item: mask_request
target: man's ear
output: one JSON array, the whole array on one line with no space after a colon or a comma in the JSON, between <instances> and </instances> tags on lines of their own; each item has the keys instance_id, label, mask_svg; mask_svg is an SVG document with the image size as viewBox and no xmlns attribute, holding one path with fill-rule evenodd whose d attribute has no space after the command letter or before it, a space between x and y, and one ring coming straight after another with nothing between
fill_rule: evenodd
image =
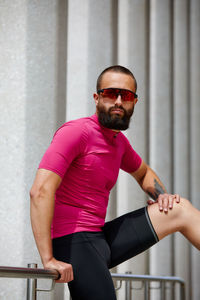
<instances>
[{"instance_id":1,"label":"man's ear","mask_svg":"<svg viewBox=\"0 0 200 300\"><path fill-rule=\"evenodd\" d=\"M93 96L96 106L98 105L99 97L99 95L95 93L94 92Z\"/></svg>"}]
</instances>

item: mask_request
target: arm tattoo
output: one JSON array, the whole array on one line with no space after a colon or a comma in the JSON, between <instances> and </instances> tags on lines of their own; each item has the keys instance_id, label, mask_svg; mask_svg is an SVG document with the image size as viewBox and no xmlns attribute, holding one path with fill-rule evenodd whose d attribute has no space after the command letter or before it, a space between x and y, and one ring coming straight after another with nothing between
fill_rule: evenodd
<instances>
[{"instance_id":1,"label":"arm tattoo","mask_svg":"<svg viewBox=\"0 0 200 300\"><path fill-rule=\"evenodd\" d=\"M160 185L158 181L154 178L154 190L150 191L148 191L149 196L153 199L156 200L160 194L162 194L166 193L166 191L163 187L163 186Z\"/></svg>"}]
</instances>

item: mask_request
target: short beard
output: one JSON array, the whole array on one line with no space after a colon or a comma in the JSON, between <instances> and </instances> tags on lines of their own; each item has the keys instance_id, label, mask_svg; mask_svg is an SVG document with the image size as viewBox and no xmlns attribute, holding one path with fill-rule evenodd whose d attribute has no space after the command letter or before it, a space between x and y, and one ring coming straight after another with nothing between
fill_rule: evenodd
<instances>
[{"instance_id":1,"label":"short beard","mask_svg":"<svg viewBox=\"0 0 200 300\"><path fill-rule=\"evenodd\" d=\"M128 110L126 110L122 107L115 106L111 107L107 112L105 109L102 105L98 105L97 107L98 111L98 119L101 125L107 128L117 130L125 130L129 128L129 125L131 117L134 111L134 106L132 109ZM118 116L120 115L114 114L112 116L111 112L113 108L120 108L124 113L123 117Z\"/></svg>"}]
</instances>

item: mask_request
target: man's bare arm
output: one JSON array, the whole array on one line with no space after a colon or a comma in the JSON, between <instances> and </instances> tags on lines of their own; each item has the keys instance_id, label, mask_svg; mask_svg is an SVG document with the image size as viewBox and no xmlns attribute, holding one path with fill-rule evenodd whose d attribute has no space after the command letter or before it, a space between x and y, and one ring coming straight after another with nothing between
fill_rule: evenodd
<instances>
[{"instance_id":1,"label":"man's bare arm","mask_svg":"<svg viewBox=\"0 0 200 300\"><path fill-rule=\"evenodd\" d=\"M55 193L61 182L61 178L56 174L50 171L42 169L38 169L35 180L30 192L31 204L31 221L32 227L38 250L40 254L42 262L45 268L54 269L58 270L61 275L59 282L68 282L73 280L73 275L72 266L63 262L56 260L53 256L51 235L50 231L54 210Z\"/></svg>"},{"instance_id":2,"label":"man's bare arm","mask_svg":"<svg viewBox=\"0 0 200 300\"><path fill-rule=\"evenodd\" d=\"M159 178L153 170L143 161L140 167L136 172L130 174L137 180L137 181L143 190L153 199L159 203L159 208L162 212L163 208L166 212L168 209L168 207L171 208L173 207L173 202L176 198L176 202L180 202L180 197L179 195L175 195L167 194L166 188L165 187ZM150 200L149 199L148 204L152 204L154 202Z\"/></svg>"}]
</instances>

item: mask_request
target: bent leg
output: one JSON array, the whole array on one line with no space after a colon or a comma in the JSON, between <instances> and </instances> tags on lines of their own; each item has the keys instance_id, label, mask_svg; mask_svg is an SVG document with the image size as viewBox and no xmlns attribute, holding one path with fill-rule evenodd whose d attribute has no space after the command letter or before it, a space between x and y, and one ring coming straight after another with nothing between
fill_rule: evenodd
<instances>
[{"instance_id":1,"label":"bent leg","mask_svg":"<svg viewBox=\"0 0 200 300\"><path fill-rule=\"evenodd\" d=\"M170 234L178 231L184 235L196 248L200 250L200 211L193 207L191 203L187 199L181 198L180 203L174 203L173 209L167 211L167 213L159 211L158 204L156 203L148 206L148 211L151 221L159 240Z\"/></svg>"},{"instance_id":2,"label":"bent leg","mask_svg":"<svg viewBox=\"0 0 200 300\"><path fill-rule=\"evenodd\" d=\"M109 269L125 261L146 250L156 243L158 240L158 238L151 223L146 207L145 207L129 213L128 213L117 218L111 221L106 223L102 229L111 252L111 261L109 267Z\"/></svg>"}]
</instances>

